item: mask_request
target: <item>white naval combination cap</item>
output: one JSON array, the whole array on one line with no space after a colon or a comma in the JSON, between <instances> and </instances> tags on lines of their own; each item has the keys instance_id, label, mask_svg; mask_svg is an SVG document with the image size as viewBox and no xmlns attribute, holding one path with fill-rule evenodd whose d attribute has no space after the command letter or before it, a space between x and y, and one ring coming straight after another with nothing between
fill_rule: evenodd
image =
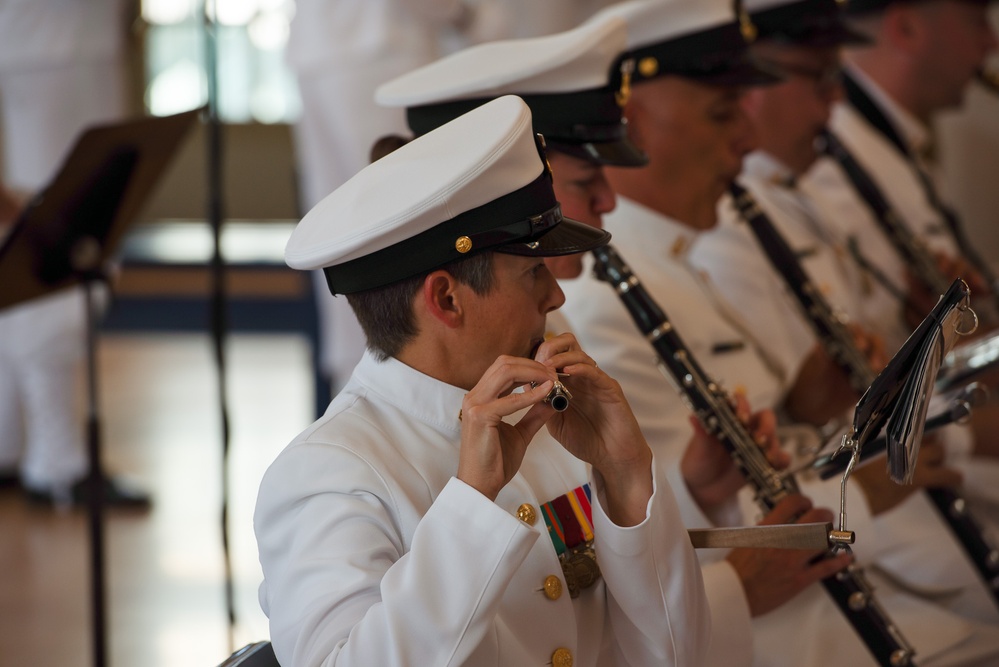
<instances>
[{"instance_id":1,"label":"white naval combination cap","mask_svg":"<svg viewBox=\"0 0 999 667\"><path fill-rule=\"evenodd\" d=\"M779 80L773 73L758 66L749 55L749 46L756 37L756 29L745 13L736 11L732 0L634 0L607 7L593 16L587 23L599 23L621 17L628 25L628 51L619 58L623 89L627 90L629 82L638 82L668 75L678 76L713 85L749 86L773 83Z\"/></svg>"},{"instance_id":2,"label":"white naval combination cap","mask_svg":"<svg viewBox=\"0 0 999 667\"><path fill-rule=\"evenodd\" d=\"M541 144L533 131L530 110L521 99L508 95L486 104L413 141L365 168L319 203L299 223L285 247L285 260L293 269L323 269L333 294L348 294L381 287L486 250L532 256L552 256L589 251L610 241L608 233L563 217L552 190L551 175Z\"/></svg>"},{"instance_id":3,"label":"white naval combination cap","mask_svg":"<svg viewBox=\"0 0 999 667\"><path fill-rule=\"evenodd\" d=\"M863 44L869 41L864 36L848 27L844 21L845 0L743 0L742 6L758 30L758 38L778 41L789 44L817 47L833 47L849 44Z\"/></svg>"},{"instance_id":4,"label":"white naval combination cap","mask_svg":"<svg viewBox=\"0 0 999 667\"><path fill-rule=\"evenodd\" d=\"M406 107L409 126L415 134L421 135L496 97L511 94L521 96L531 109L535 131L541 133L550 147L597 163L624 166L645 164L648 160L628 139L615 89L610 87L612 66L626 47L627 32L624 20L613 18L603 22L587 24L565 32L537 38L499 41L471 47L408 73L379 87L375 99L381 106Z\"/></svg>"}]
</instances>

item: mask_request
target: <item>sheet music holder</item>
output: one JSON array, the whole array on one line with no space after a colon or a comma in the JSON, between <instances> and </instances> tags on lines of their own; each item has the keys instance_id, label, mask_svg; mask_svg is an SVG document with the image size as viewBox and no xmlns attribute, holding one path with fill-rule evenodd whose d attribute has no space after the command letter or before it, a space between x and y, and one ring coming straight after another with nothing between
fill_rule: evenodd
<instances>
[{"instance_id":1,"label":"sheet music holder","mask_svg":"<svg viewBox=\"0 0 999 667\"><path fill-rule=\"evenodd\" d=\"M0 311L82 283L86 298L86 343L88 411L86 428L89 469L88 513L90 526L94 665L100 667L106 665L106 634L104 594L103 509L99 419L97 415L95 353L97 332L93 293L96 282L104 279L104 267L202 110L195 110L171 116L142 118L86 129L79 137L53 180L26 206L0 248Z\"/></svg>"},{"instance_id":2,"label":"sheet music holder","mask_svg":"<svg viewBox=\"0 0 999 667\"><path fill-rule=\"evenodd\" d=\"M144 118L90 128L81 135L52 182L29 203L0 247L0 310L81 282L86 277L72 266L73 253L87 253L79 242L85 238L96 240L97 248L90 242L83 244L99 252L99 257L77 257L78 261L100 268L117 247L120 240L134 220L180 144L181 140L200 114L200 109L171 116ZM95 269L84 267L84 272Z\"/></svg>"},{"instance_id":3,"label":"sheet music holder","mask_svg":"<svg viewBox=\"0 0 999 667\"><path fill-rule=\"evenodd\" d=\"M972 334L978 325L978 317L969 306L970 291L962 279L956 279L934 308L919 325L862 396L855 409L853 423L832 458L848 452L848 459L840 485L840 506L838 531L847 532L847 481L860 458L862 449L887 426L887 455L889 477L898 484L911 483L926 418L926 412L942 360L953 347L957 336Z\"/></svg>"},{"instance_id":4,"label":"sheet music holder","mask_svg":"<svg viewBox=\"0 0 999 667\"><path fill-rule=\"evenodd\" d=\"M967 285L958 278L915 330L861 398L856 407L854 424L860 448L883 429L887 428L889 476L898 484L909 483L914 470L929 403L941 364L959 336L971 334L978 326L977 317L969 305L970 295Z\"/></svg>"}]
</instances>

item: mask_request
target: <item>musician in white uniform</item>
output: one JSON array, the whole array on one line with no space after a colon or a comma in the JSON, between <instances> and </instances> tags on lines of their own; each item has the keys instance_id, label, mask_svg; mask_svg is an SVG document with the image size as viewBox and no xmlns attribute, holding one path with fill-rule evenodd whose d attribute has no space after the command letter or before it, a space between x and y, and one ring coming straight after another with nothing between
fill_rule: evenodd
<instances>
[{"instance_id":1,"label":"musician in white uniform","mask_svg":"<svg viewBox=\"0 0 999 667\"><path fill-rule=\"evenodd\" d=\"M855 0L848 5L854 27L870 38L870 43L845 50L845 97L834 109L829 126L873 180L906 226L933 252L940 255L941 269L949 275L964 275L976 292L982 291L986 285L971 273L946 219L947 200L938 178L932 124L937 113L960 106L973 75L996 45L996 37L988 21L985 1L943 0ZM937 295L912 289L903 264L842 171L829 160L821 160L808 176L836 204L836 215L855 221L860 245L897 292L909 293L924 309L934 303ZM870 312L898 312L898 300L882 289L873 290ZM902 341L888 340L890 349Z\"/></svg>"},{"instance_id":2,"label":"musician in white uniform","mask_svg":"<svg viewBox=\"0 0 999 667\"><path fill-rule=\"evenodd\" d=\"M313 208L295 230L285 252L290 266L325 271L332 292L346 293L368 336L369 350L325 415L283 450L263 478L254 519L264 577L260 592L277 658L286 667L328 664L357 665L699 665L705 653L709 620L699 569L673 498L617 384L601 371L568 334L544 342L545 314L562 304L562 293L542 260L547 255L585 251L607 241L607 234L561 217L541 148L533 133L529 108L510 95L477 108L372 164ZM544 399L560 378L572 394L570 409L557 414Z\"/></svg>"},{"instance_id":3,"label":"musician in white uniform","mask_svg":"<svg viewBox=\"0 0 999 667\"><path fill-rule=\"evenodd\" d=\"M419 136L465 111L504 94L521 94L532 110L534 129L544 135L553 172L553 187L565 214L596 227L601 227L601 214L614 208L614 196L604 176L602 166L636 167L646 164L646 157L629 141L618 102L621 91L610 87L611 68L627 42L624 20L612 16L606 21L593 21L571 31L542 38L496 42L467 49L391 81L380 88L376 98L383 104L406 107L411 129ZM749 608L775 607L846 563L845 559L811 565L815 553L775 550L739 549L723 560L724 552L709 550L699 553L712 619L711 651L705 664L731 666L750 663L752 651ZM733 498L744 482L725 453L692 446L684 453L685 463L675 462L666 473L688 527L707 527L715 520L741 524ZM799 521L831 521L829 511L808 510L808 500L794 496L766 517L768 523L785 523L797 517ZM556 278L575 278L582 272L582 254L545 258ZM694 470L705 460L724 462L709 484ZM568 330L554 312L549 316L548 331L556 334ZM763 427L773 415L757 417ZM652 442L653 451L671 449ZM778 444L770 437L771 451ZM680 403L679 396L665 398Z\"/></svg>"},{"instance_id":4,"label":"musician in white uniform","mask_svg":"<svg viewBox=\"0 0 999 667\"><path fill-rule=\"evenodd\" d=\"M938 113L960 106L975 72L996 46L996 36L989 22L985 1L936 0L921 2L901 0L856 0L849 5L854 27L872 39L871 44L846 50L845 100L836 105L829 125L867 173L909 230L937 256L943 275L966 277L974 294L986 294L989 286L968 262L975 248L960 247L951 229L950 210L938 176L939 168L933 157L933 122ZM894 290L907 295L925 311L938 297L920 288L840 167L824 158L805 176L804 183L821 191L833 207L830 217L853 222L859 246ZM977 455L962 467L968 488L995 529L999 524L999 495L995 481L999 476L999 438L995 438L999 409L995 403L976 409L972 419L973 443L966 439L957 446ZM880 315L888 349L893 351L904 339L905 327L890 326L889 313L899 313L899 301L868 272L869 290L863 302L865 315L874 323ZM979 257L978 261L987 264L991 258ZM988 298L974 303L987 306Z\"/></svg>"},{"instance_id":5,"label":"musician in white uniform","mask_svg":"<svg viewBox=\"0 0 999 667\"><path fill-rule=\"evenodd\" d=\"M738 172L742 156L754 147L754 132L741 108L741 92L723 77L716 52L718 40L702 42L707 52L690 57L698 34L689 24L658 36L666 48L653 50L654 38L643 38L653 24L648 15L636 11L628 25L636 27L633 48L636 76L625 112L635 142L649 153L650 166L639 170L607 169L609 178L619 195L619 207L605 219L616 247L670 319L701 365L730 388L743 384L754 407L779 406L788 395L803 352L762 341L702 273L688 261L690 247L700 230L714 226L717 201ZM653 350L633 325L611 288L589 277L563 284L568 299L564 311L574 330L604 367L614 368L648 438L686 428L685 414L674 412L664 398L672 389L653 364ZM792 602L754 620L757 664L830 664L844 660L868 665L873 659L819 587L813 587ZM952 650L968 637L971 623L892 589L882 601L915 645L923 663L928 658L943 664L966 664ZM851 503L850 524L861 538L872 535L869 513ZM807 489L826 505L839 501L833 485ZM676 44L685 47L679 54L668 49ZM975 648L971 660L987 654Z\"/></svg>"},{"instance_id":6,"label":"musician in white uniform","mask_svg":"<svg viewBox=\"0 0 999 667\"><path fill-rule=\"evenodd\" d=\"M127 10L123 0L97 0L85 4L71 0L11 0L0 4L0 130L3 147L3 183L25 200L50 182L81 132L88 127L120 119L125 114L124 65ZM83 388L85 336L84 294L81 288L68 288L0 311L0 482L20 483L30 499L41 504L78 505L84 501L87 464L84 437ZM103 485L108 505L149 506L149 496L110 477Z\"/></svg>"},{"instance_id":7,"label":"musician in white uniform","mask_svg":"<svg viewBox=\"0 0 999 667\"><path fill-rule=\"evenodd\" d=\"M823 9L832 16L839 11L835 1L809 0L794 2L747 2L752 17L760 32L756 55L788 77L783 83L748 91L744 105L755 125L761 146L748 157L740 180L796 254L807 275L832 307L868 328L859 308L861 278L848 254L844 233L830 217L820 192L799 187L798 180L816 160L815 138L828 119L830 106L837 97L839 60L837 43L858 37L847 31L822 30L816 22ZM864 495L876 515L873 528L880 539L863 541L857 547L858 556L875 559L899 578L926 589L954 589L955 593L941 603L980 622L999 624L999 610L925 495L915 493L919 485L946 486L960 480L954 469L925 465L917 467L918 486L895 486L885 476L882 461L857 470L865 488L874 484L880 491ZM766 344L796 344L803 350L817 341L790 289L768 258L747 223L728 203L722 207L720 226L699 236L690 257L694 263L708 272L715 286ZM939 442L927 442L920 456L939 461L945 454ZM876 372L885 364L882 355L872 354L867 364ZM863 332L854 331L859 347L876 346ZM841 372L839 382L849 380Z\"/></svg>"}]
</instances>

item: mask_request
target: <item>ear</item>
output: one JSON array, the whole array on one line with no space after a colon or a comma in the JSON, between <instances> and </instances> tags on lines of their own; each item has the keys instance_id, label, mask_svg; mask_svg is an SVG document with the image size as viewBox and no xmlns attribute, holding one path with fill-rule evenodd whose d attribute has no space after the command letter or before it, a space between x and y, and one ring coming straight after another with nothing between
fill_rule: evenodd
<instances>
[{"instance_id":1,"label":"ear","mask_svg":"<svg viewBox=\"0 0 999 667\"><path fill-rule=\"evenodd\" d=\"M425 278L422 288L422 298L426 312L434 319L448 328L457 328L463 322L463 311L460 290L461 285L450 273L444 270L439 270L431 273Z\"/></svg>"}]
</instances>

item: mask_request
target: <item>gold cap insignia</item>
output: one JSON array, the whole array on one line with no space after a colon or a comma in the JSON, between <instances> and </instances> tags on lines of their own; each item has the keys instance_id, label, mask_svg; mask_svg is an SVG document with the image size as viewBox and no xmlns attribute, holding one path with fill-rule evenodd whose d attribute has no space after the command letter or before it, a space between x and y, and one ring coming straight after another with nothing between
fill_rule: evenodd
<instances>
[{"instance_id":1,"label":"gold cap insignia","mask_svg":"<svg viewBox=\"0 0 999 667\"><path fill-rule=\"evenodd\" d=\"M460 253L464 254L468 252L472 249L472 240L467 236L460 236L455 242L455 249Z\"/></svg>"},{"instance_id":2,"label":"gold cap insignia","mask_svg":"<svg viewBox=\"0 0 999 667\"><path fill-rule=\"evenodd\" d=\"M544 164L546 171L550 178L553 178L553 171L547 155L547 145L544 136L540 133L536 133L535 135L538 148L539 154Z\"/></svg>"},{"instance_id":3,"label":"gold cap insignia","mask_svg":"<svg viewBox=\"0 0 999 667\"><path fill-rule=\"evenodd\" d=\"M631 81L635 66L634 59L627 59L621 63L621 84L619 89L615 94L615 100L619 107L624 108L630 99L631 91Z\"/></svg>"},{"instance_id":4,"label":"gold cap insignia","mask_svg":"<svg viewBox=\"0 0 999 667\"><path fill-rule=\"evenodd\" d=\"M744 11L740 11L739 17L740 27L740 31L744 39L747 43L751 43L755 41L758 31L756 27L752 22L748 14Z\"/></svg>"},{"instance_id":5,"label":"gold cap insignia","mask_svg":"<svg viewBox=\"0 0 999 667\"><path fill-rule=\"evenodd\" d=\"M659 65L658 61L655 57L650 56L643 58L639 61L638 66L639 73L646 78L650 78L656 75L659 70Z\"/></svg>"}]
</instances>

